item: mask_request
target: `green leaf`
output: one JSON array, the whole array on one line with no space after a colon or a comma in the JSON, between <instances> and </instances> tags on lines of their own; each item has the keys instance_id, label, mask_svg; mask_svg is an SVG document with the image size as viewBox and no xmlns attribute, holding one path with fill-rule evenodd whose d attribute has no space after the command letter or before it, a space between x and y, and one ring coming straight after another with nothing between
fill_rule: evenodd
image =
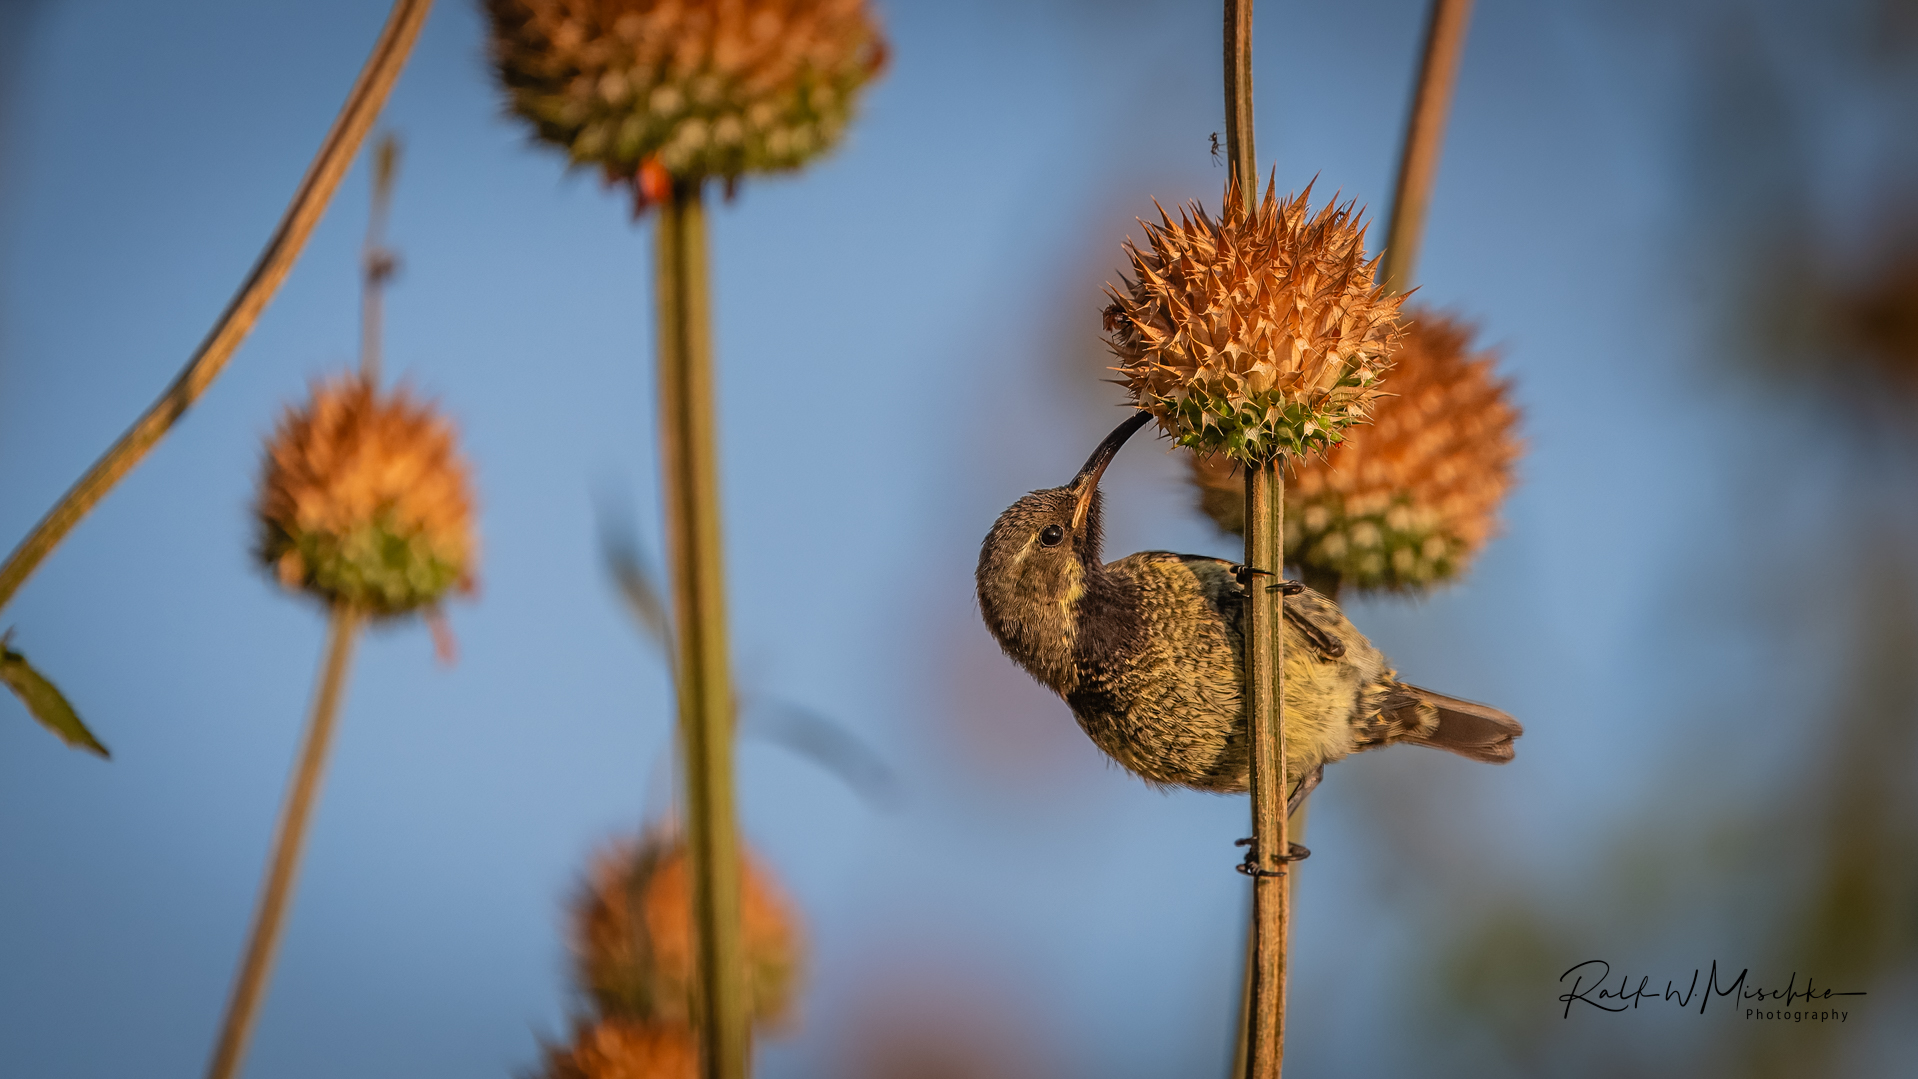
<instances>
[{"instance_id":1,"label":"green leaf","mask_svg":"<svg viewBox=\"0 0 1918 1079\"><path fill-rule=\"evenodd\" d=\"M0 637L0 678L21 700L35 719L70 746L85 749L104 758L110 758L109 752L88 729L57 687L35 670L24 657L6 646L7 637Z\"/></svg>"}]
</instances>

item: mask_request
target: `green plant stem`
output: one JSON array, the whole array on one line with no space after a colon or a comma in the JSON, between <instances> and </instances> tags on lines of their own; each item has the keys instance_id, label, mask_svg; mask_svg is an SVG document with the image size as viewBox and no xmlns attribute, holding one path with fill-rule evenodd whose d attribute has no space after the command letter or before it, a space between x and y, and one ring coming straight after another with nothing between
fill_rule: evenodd
<instances>
[{"instance_id":1,"label":"green plant stem","mask_svg":"<svg viewBox=\"0 0 1918 1079\"><path fill-rule=\"evenodd\" d=\"M1447 119L1472 8L1472 0L1433 0L1427 23L1423 56L1405 134L1380 278L1386 292L1403 292L1410 288L1414 278L1426 215L1441 153Z\"/></svg>"},{"instance_id":2,"label":"green plant stem","mask_svg":"<svg viewBox=\"0 0 1918 1079\"><path fill-rule=\"evenodd\" d=\"M208 1079L230 1079L239 1074L266 989L296 882L311 814L317 800L354 649L363 616L343 604L333 609L322 673L296 769L282 807L246 948L234 983L214 1055L207 1071Z\"/></svg>"},{"instance_id":3,"label":"green plant stem","mask_svg":"<svg viewBox=\"0 0 1918 1079\"><path fill-rule=\"evenodd\" d=\"M1282 568L1283 473L1272 460L1246 469L1245 564L1272 575L1264 579L1254 574L1245 632L1244 691L1252 748L1253 864L1260 872L1253 882L1252 967L1248 994L1245 1075L1255 1079L1278 1079L1282 1071L1288 904L1283 875L1283 864L1272 860L1288 850L1284 804L1286 787L1282 706L1283 639L1277 628L1278 596L1264 591L1264 582L1276 580ZM1251 60L1252 0L1225 0L1223 8L1223 72L1230 187L1239 195L1248 214L1256 210L1258 195L1253 120Z\"/></svg>"},{"instance_id":4,"label":"green plant stem","mask_svg":"<svg viewBox=\"0 0 1918 1079\"><path fill-rule=\"evenodd\" d=\"M1473 0L1434 0L1428 17L1423 57L1407 125L1381 271L1381 283L1388 292L1401 292L1411 286ZM1244 78L1234 81L1237 35L1250 35L1250 2L1240 7L1228 1L1226 5L1226 93L1229 153L1234 169L1251 176L1249 45L1244 51ZM1246 936L1239 1025L1231 1074L1235 1079L1252 1073L1247 1072L1257 974L1269 960L1262 952L1258 933L1266 915L1257 908L1256 893L1254 915ZM1307 567L1303 570L1304 584L1337 602L1343 579L1334 573ZM1291 841L1304 835L1309 801L1282 824L1278 841L1287 850ZM1254 555L1252 473L1247 469L1246 564L1259 568ZM1283 537L1283 470L1275 475L1273 535ZM1254 768L1255 850L1267 850L1259 836L1261 802L1256 756ZM1281 917L1288 933L1295 878L1287 872ZM1242 110L1247 119L1241 152L1234 119ZM1279 997L1284 997L1285 957L1282 951L1278 961ZM1282 639L1274 639L1275 661L1283 677ZM1279 765L1283 791L1283 731L1280 727ZM1281 1002L1277 1035L1282 1055L1283 1007ZM1249 210L1254 192L1245 185ZM1282 552L1274 557L1274 565L1283 565ZM1248 650L1255 648L1248 630Z\"/></svg>"},{"instance_id":5,"label":"green plant stem","mask_svg":"<svg viewBox=\"0 0 1918 1079\"><path fill-rule=\"evenodd\" d=\"M221 372L285 278L348 168L404 65L432 0L396 0L379 39L274 233L248 277L198 351L163 394L74 485L0 565L0 609L8 603L25 580L72 529L165 435Z\"/></svg>"},{"instance_id":6,"label":"green plant stem","mask_svg":"<svg viewBox=\"0 0 1918 1079\"><path fill-rule=\"evenodd\" d=\"M1243 954L1241 983L1232 1061L1228 1075L1233 1079L1242 1079L1246 1072L1253 979L1258 958L1252 908L1249 901L1244 913L1241 950ZM1287 818L1288 841L1303 843L1310 804L1309 799ZM1287 904L1296 904L1297 873L1295 868L1287 873ZM1288 915L1288 934L1291 927L1291 920ZM1288 906L1288 914L1296 906Z\"/></svg>"},{"instance_id":7,"label":"green plant stem","mask_svg":"<svg viewBox=\"0 0 1918 1079\"><path fill-rule=\"evenodd\" d=\"M1266 591L1282 564L1280 542L1283 531L1283 472L1276 462L1247 468L1245 563L1251 568L1272 573L1271 577L1254 576L1247 608L1245 645L1246 701L1250 724L1254 867L1259 871L1253 881L1253 932L1256 960L1252 969L1246 1074L1252 1079L1278 1079L1282 1071L1289 907L1285 863L1277 859L1290 849L1285 806L1287 787L1282 687L1283 637L1278 630L1280 595Z\"/></svg>"},{"instance_id":8,"label":"green plant stem","mask_svg":"<svg viewBox=\"0 0 1918 1079\"><path fill-rule=\"evenodd\" d=\"M660 430L668 547L676 628L680 733L685 759L688 833L694 880L693 896L699 955L699 1007L703 1068L706 1079L744 1079L750 1054L740 922L740 864L735 827L732 779L732 709L722 568L705 232L700 185L678 182L660 208L656 235Z\"/></svg>"}]
</instances>

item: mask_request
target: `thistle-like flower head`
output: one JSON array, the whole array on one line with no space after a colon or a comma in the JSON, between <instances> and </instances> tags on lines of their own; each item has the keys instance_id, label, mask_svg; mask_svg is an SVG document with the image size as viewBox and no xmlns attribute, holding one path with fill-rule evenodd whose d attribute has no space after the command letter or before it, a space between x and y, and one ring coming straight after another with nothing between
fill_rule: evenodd
<instances>
[{"instance_id":1,"label":"thistle-like flower head","mask_svg":"<svg viewBox=\"0 0 1918 1079\"><path fill-rule=\"evenodd\" d=\"M679 180L694 180L797 168L836 143L848 123L858 91L884 66L885 45L862 0L485 0L492 27L491 55L512 109L533 124L539 137L564 149L576 165L597 165L609 179L632 180L650 165Z\"/></svg>"},{"instance_id":2,"label":"thistle-like flower head","mask_svg":"<svg viewBox=\"0 0 1918 1079\"><path fill-rule=\"evenodd\" d=\"M623 1019L603 1019L597 1022L578 1022L571 1046L548 1046L542 1079L698 1079L700 1054L694 1031L683 1023L642 1022Z\"/></svg>"},{"instance_id":3,"label":"thistle-like flower head","mask_svg":"<svg viewBox=\"0 0 1918 1079\"><path fill-rule=\"evenodd\" d=\"M1345 428L1366 418L1398 338L1399 296L1384 294L1374 279L1377 261L1364 258L1364 231L1351 204L1328 203L1316 216L1309 212L1310 190L1281 201L1270 186L1256 211L1248 211L1236 191L1228 191L1226 213L1215 219L1194 203L1175 221L1161 207L1159 223L1144 222L1147 245L1125 244L1132 272L1121 288L1110 287L1104 322L1125 388L1178 444L1256 464L1280 454L1303 456L1338 442Z\"/></svg>"},{"instance_id":4,"label":"thistle-like flower head","mask_svg":"<svg viewBox=\"0 0 1918 1079\"><path fill-rule=\"evenodd\" d=\"M614 844L596 857L587 884L573 904L572 934L578 980L604 1015L659 1022L690 1022L695 966L695 936L688 851L680 836L652 832L637 841ZM795 995L802 945L788 903L765 872L746 859L741 890L743 943L746 957L748 1010L757 1022L776 1022L788 1012Z\"/></svg>"},{"instance_id":5,"label":"thistle-like flower head","mask_svg":"<svg viewBox=\"0 0 1918 1079\"><path fill-rule=\"evenodd\" d=\"M283 585L378 616L393 616L436 603L451 589L470 589L476 557L469 469L458 453L452 426L429 406L413 401L403 390L384 396L356 376L316 385L306 406L287 409L267 446L256 509L259 531L257 554Z\"/></svg>"},{"instance_id":6,"label":"thistle-like flower head","mask_svg":"<svg viewBox=\"0 0 1918 1079\"><path fill-rule=\"evenodd\" d=\"M1497 510L1514 480L1514 467L1523 447L1516 434L1519 413L1509 399L1509 386L1493 374L1495 356L1470 349L1470 326L1423 309L1412 314L1406 337L1394 360L1392 391L1378 402L1369 425L1358 429L1319 458L1297 461L1285 487L1285 559L1308 574L1335 577L1350 587L1371 591L1414 591L1457 578L1497 528ZM1243 488L1227 459L1194 456L1192 466L1203 510L1228 532L1243 531Z\"/></svg>"}]
</instances>

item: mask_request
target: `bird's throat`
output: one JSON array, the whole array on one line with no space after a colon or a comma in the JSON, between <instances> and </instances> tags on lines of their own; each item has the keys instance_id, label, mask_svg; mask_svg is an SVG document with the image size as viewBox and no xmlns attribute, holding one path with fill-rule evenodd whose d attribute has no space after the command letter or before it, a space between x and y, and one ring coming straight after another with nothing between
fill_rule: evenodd
<instances>
[{"instance_id":1,"label":"bird's throat","mask_svg":"<svg viewBox=\"0 0 1918 1079\"><path fill-rule=\"evenodd\" d=\"M1072 657L1076 683L1087 672L1104 670L1125 662L1144 645L1146 636L1143 589L1136 580L1106 567L1095 563L1084 568L1080 595L1072 605L1073 638Z\"/></svg>"}]
</instances>

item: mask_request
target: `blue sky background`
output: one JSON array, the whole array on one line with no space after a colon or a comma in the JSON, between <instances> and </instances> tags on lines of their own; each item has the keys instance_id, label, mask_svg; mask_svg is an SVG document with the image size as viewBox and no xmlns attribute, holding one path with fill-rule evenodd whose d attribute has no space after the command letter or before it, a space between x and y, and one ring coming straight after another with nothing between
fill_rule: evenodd
<instances>
[{"instance_id":1,"label":"blue sky background","mask_svg":"<svg viewBox=\"0 0 1918 1079\"><path fill-rule=\"evenodd\" d=\"M1166 1L882 5L893 61L841 151L797 177L751 182L711 220L733 652L744 692L832 715L892 763L906 795L889 813L777 746L741 746L742 827L801 907L814 951L801 1024L760 1054L765 1076L842 1076L877 1032L934 1028L1015 1075L1156 1076L1223 1072L1237 979L1244 799L1153 791L1103 761L1054 700L997 655L971 598L976 544L998 511L1027 489L1062 483L1121 412L1101 373L1097 294L1152 201L1216 200L1225 175L1206 151L1220 120L1217 14ZM1818 455L1757 468L1794 419L1789 400L1714 367L1708 263L1697 255L1693 48L1710 18L1637 6L1481 1L1475 16L1420 270L1421 298L1476 318L1514 381L1530 449L1505 527L1467 582L1422 602L1354 602L1353 615L1413 681L1502 706L1528 723L1516 765L1496 770L1409 748L1338 764L1317 797L1301 880L1291 1056L1300 1074L1415 1074L1432 1061L1494 1075L1512 1059L1436 1024L1420 993L1440 937L1514 894L1571 896L1652 799L1686 812L1770 793L1817 722L1842 605L1814 587L1756 587L1851 557L1824 540ZM406 147L390 228L403 268L388 301L387 367L457 418L483 500L481 593L450 611L462 658L444 670L418 624L374 633L362 649L251 1071L281 1077L511 1075L565 1022L560 906L593 848L661 807L671 702L663 665L622 614L599 557L597 513L610 506L658 550L649 226L502 116L474 5L442 0L383 119ZM252 337L200 405L37 573L4 615L19 648L62 685L115 755L109 764L67 750L0 701L0 1071L42 1076L193 1075L211 1046L318 662L324 619L249 562L249 511L262 437L308 382L352 363L368 179L357 167ZM174 375L252 264L380 27L383 3L71 3L42 4L14 39L0 227L0 544L12 544ZM1425 7L1410 0L1260 5L1254 55L1260 168L1384 210ZM1142 441L1108 473L1109 549L1233 550L1194 509L1178 458ZM1654 943L1625 920L1586 940L1668 978L1711 960L1759 964L1759 928ZM1510 1004L1545 1030L1579 947L1544 956ZM1887 1046L1901 981L1853 1046ZM1789 611L1817 647L1786 647L1760 630Z\"/></svg>"}]
</instances>

